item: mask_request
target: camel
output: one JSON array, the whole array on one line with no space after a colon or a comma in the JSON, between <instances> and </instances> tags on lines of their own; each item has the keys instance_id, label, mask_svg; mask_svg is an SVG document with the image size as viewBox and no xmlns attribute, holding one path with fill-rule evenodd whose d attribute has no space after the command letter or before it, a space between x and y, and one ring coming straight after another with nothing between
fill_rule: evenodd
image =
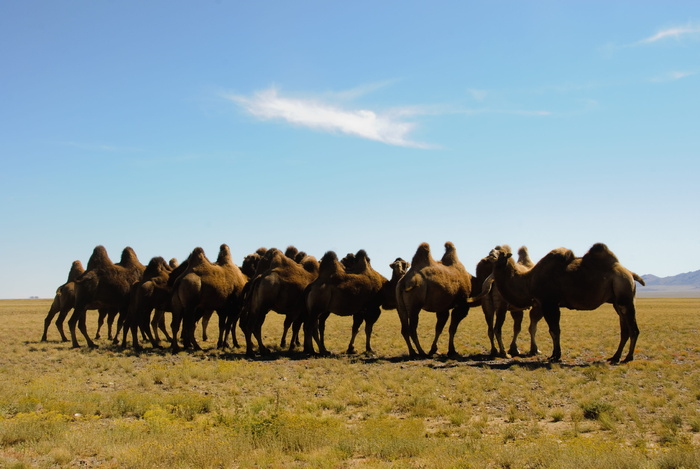
<instances>
[{"instance_id":1,"label":"camel","mask_svg":"<svg viewBox=\"0 0 700 469\"><path fill-rule=\"evenodd\" d=\"M262 355L270 352L263 344L261 329L267 314L270 310L285 315L283 334L280 347L285 347L287 330L292 326L292 339L290 340L289 351L293 350L298 341L298 333L306 312L306 307L304 299L304 292L310 283L317 278L319 266L318 261L308 255L302 259L303 264L296 261L299 253L289 247L285 253L273 248L266 252L265 260L260 263L269 267L266 271L258 274L251 283L246 308L247 312L244 330L247 347L246 353L250 356L254 355L252 335L256 338L258 345L258 350Z\"/></svg>"},{"instance_id":2,"label":"camel","mask_svg":"<svg viewBox=\"0 0 700 469\"><path fill-rule=\"evenodd\" d=\"M382 289L382 309L387 310L396 310L398 307L396 293L396 287L399 281L406 273L410 267L410 263L399 257L389 265L392 271L392 276L387 283L385 283Z\"/></svg>"},{"instance_id":3,"label":"camel","mask_svg":"<svg viewBox=\"0 0 700 469\"><path fill-rule=\"evenodd\" d=\"M620 342L614 355L607 360L611 363L619 363L625 344L629 341L629 350L623 362L633 361L634 351L639 334L634 301L636 290L635 280L644 286L643 279L620 264L618 259L604 243L595 243L583 257L576 257L570 249L562 248L552 250L530 270L523 273L517 269L511 255L501 251L495 252L493 279L500 292L509 303L517 307L528 307L533 301L541 307L543 316L548 325L553 344L553 351L549 361L561 361L560 330L560 307L577 310L593 310L605 303L611 303L619 316L620 332Z\"/></svg>"},{"instance_id":4,"label":"camel","mask_svg":"<svg viewBox=\"0 0 700 469\"><path fill-rule=\"evenodd\" d=\"M371 335L373 327L381 312L382 296L382 288L389 281L371 267L369 258L363 249L355 253L355 262L351 271L347 271L333 251L328 251L321 259L318 278L309 285L306 291L307 316L304 326L305 337L304 350L308 353L314 353L312 339L316 341L321 354L329 354L324 342L325 322L331 312L341 316L353 316L353 323L351 337L346 353L351 354L355 353L354 342L362 322L365 322L366 345L365 349L368 354L374 353L371 347Z\"/></svg>"},{"instance_id":5,"label":"camel","mask_svg":"<svg viewBox=\"0 0 700 469\"><path fill-rule=\"evenodd\" d=\"M86 271L75 280L75 304L73 312L68 322L71 334L72 346L77 349L80 345L77 340L76 331L76 324L85 338L89 347L93 348L97 346L88 336L86 326L86 309L100 309L118 311L121 316L127 314L130 286L141 278L145 268L139 261L131 246L123 249L120 263L114 264L110 259L105 248L100 245L95 247L88 263Z\"/></svg>"},{"instance_id":6,"label":"camel","mask_svg":"<svg viewBox=\"0 0 700 469\"><path fill-rule=\"evenodd\" d=\"M162 327L167 339L170 340L162 322L165 311L172 311L171 303L172 291L168 287L168 281L173 269L173 264L177 267L176 262L167 263L162 257L158 256L151 259L144 272L142 278L131 286L129 307L123 330L122 348L126 346L128 330L132 331L133 348L139 349L137 329L149 340L154 348L160 347L160 339L158 333L158 327ZM157 310L150 324L151 314L153 310Z\"/></svg>"},{"instance_id":7,"label":"camel","mask_svg":"<svg viewBox=\"0 0 700 469\"><path fill-rule=\"evenodd\" d=\"M472 287L472 278L458 258L454 244L448 241L445 245L445 253L439 262L432 258L429 244L424 242L420 244L412 260L410 269L406 273L397 283L396 296L401 327L401 332L406 342L410 356L425 356L417 335L419 312L423 310L436 313L435 336L428 355L436 354L438 340L451 313L451 320L449 330L448 356L457 356L454 339L459 323L467 316L470 306L479 303L480 298L470 298Z\"/></svg>"},{"instance_id":8,"label":"camel","mask_svg":"<svg viewBox=\"0 0 700 469\"><path fill-rule=\"evenodd\" d=\"M41 341L47 341L47 335L51 322L57 313L56 326L61 336L63 343L68 341L63 329L63 323L67 315L74 306L75 300L75 281L85 270L81 262L77 260L72 263L66 283L58 287L56 291L55 297L44 321L44 329Z\"/></svg>"},{"instance_id":9,"label":"camel","mask_svg":"<svg viewBox=\"0 0 700 469\"><path fill-rule=\"evenodd\" d=\"M201 349L194 336L194 330L197 322L206 311L216 310L219 317L219 338L216 346L220 348L227 347L226 339L227 331L240 313L243 288L248 280L239 267L235 265L231 258L230 249L226 244L221 244L217 263L211 263L206 257L202 248L197 246L188 259L188 265L185 271L175 282L173 293L173 301L172 346L173 350L178 350L177 334L182 321L182 337L185 348L193 347L196 351Z\"/></svg>"},{"instance_id":10,"label":"camel","mask_svg":"<svg viewBox=\"0 0 700 469\"><path fill-rule=\"evenodd\" d=\"M498 356L504 358L521 355L517 345L517 339L521 329L524 312L527 308L522 308L509 305L500 293L497 287L493 287L490 292L483 297L481 306L487 323L489 340L491 345L490 356ZM480 288L482 284L493 272L493 264L495 260L495 251L503 251L507 253L512 253L510 246L506 245L497 246L485 257L478 262L476 269L476 275L475 288ZM531 342L529 355L535 355L539 353L535 339L538 321L541 317L541 310L537 307L530 310L530 325L529 330ZM502 328L507 312L510 312L513 319L513 338L507 353L502 340ZM518 260L514 265L520 272L525 272L534 266L526 247L522 246L518 251ZM498 350L495 345L494 335L498 344Z\"/></svg>"}]
</instances>

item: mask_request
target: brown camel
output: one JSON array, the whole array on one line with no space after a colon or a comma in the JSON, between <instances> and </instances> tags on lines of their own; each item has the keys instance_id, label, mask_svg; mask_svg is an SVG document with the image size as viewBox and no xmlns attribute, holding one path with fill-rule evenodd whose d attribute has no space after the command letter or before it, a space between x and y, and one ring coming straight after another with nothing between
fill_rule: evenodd
<instances>
[{"instance_id":1,"label":"brown camel","mask_svg":"<svg viewBox=\"0 0 700 469\"><path fill-rule=\"evenodd\" d=\"M508 304L495 286L483 297L481 305L488 328L488 335L491 345L490 355L506 358L512 356L519 356L520 352L517 345L517 339L521 330L524 312L529 308L521 308ZM481 288L483 282L492 274L496 251L501 251L513 254L510 246L506 245L497 246L485 257L478 262L476 269L476 279L474 283L474 288ZM530 325L529 330L531 342L529 355L535 355L539 353L535 339L538 321L542 318L540 309L536 307L530 310ZM507 312L510 312L513 319L513 338L507 353L502 339L502 328ZM518 260L514 265L523 274L534 266L526 247L522 246L518 251ZM495 345L494 335L498 344L498 350Z\"/></svg>"},{"instance_id":2,"label":"brown camel","mask_svg":"<svg viewBox=\"0 0 700 469\"><path fill-rule=\"evenodd\" d=\"M306 308L304 297L304 292L310 283L318 277L319 263L308 255L302 259L303 264L296 261L298 253L289 247L285 253L273 248L268 251L262 264L268 266L267 270L257 275L251 283L246 306L247 311L244 330L248 356L254 355L252 335L256 338L258 345L258 350L262 355L270 352L263 344L261 329L268 312L272 310L280 314L285 315L283 336L281 342L281 347L285 346L287 330L292 326L292 338L290 342L289 351L293 350L298 341L298 333L305 316ZM294 256L289 255L293 252Z\"/></svg>"},{"instance_id":3,"label":"brown camel","mask_svg":"<svg viewBox=\"0 0 700 469\"><path fill-rule=\"evenodd\" d=\"M406 342L410 356L425 356L417 335L419 312L423 310L436 313L435 337L428 355L436 354L438 339L451 313L451 320L449 330L449 338L448 355L454 356L458 355L454 346L454 338L459 324L467 315L471 305L478 304L479 298L470 298L472 287L472 277L458 259L455 247L452 242L445 242L445 253L439 262L432 258L429 243L421 243L414 256L409 270L397 284L396 293L399 317L401 322L401 332Z\"/></svg>"},{"instance_id":4,"label":"brown camel","mask_svg":"<svg viewBox=\"0 0 700 469\"><path fill-rule=\"evenodd\" d=\"M617 258L605 244L597 243L582 257L576 257L571 250L563 248L552 250L530 270L524 273L519 272L511 256L504 252L497 251L494 265L493 278L500 292L509 303L519 307L528 307L533 301L541 307L543 316L548 324L553 343L553 352L549 359L558 362L561 358L560 333L560 307L578 310L593 310L605 303L611 303L619 316L620 330L620 340L618 348L609 360L612 364L619 362L624 348L629 339L630 347L624 362L633 360L635 346L639 335L634 301L636 290L635 280L644 286L643 279L620 264Z\"/></svg>"},{"instance_id":5,"label":"brown camel","mask_svg":"<svg viewBox=\"0 0 700 469\"><path fill-rule=\"evenodd\" d=\"M133 348L139 349L137 329L149 340L154 348L160 347L160 339L158 333L158 327L162 326L164 312L172 310L171 304L172 292L168 287L168 280L173 270L172 263L167 263L163 258L158 256L151 259L145 270L141 279L132 285L130 293L130 303L123 330L122 348L126 346L128 330L132 331ZM151 313L154 309L156 312L151 323ZM164 327L162 327L169 341L170 339Z\"/></svg>"},{"instance_id":6,"label":"brown camel","mask_svg":"<svg viewBox=\"0 0 700 469\"><path fill-rule=\"evenodd\" d=\"M44 329L41 341L47 341L47 335L52 319L58 314L56 322L56 326L61 336L63 343L68 341L63 329L63 323L67 315L74 306L75 302L75 281L85 270L81 262L77 260L72 263L66 283L58 287L54 299L44 322Z\"/></svg>"},{"instance_id":7,"label":"brown camel","mask_svg":"<svg viewBox=\"0 0 700 469\"><path fill-rule=\"evenodd\" d=\"M201 349L194 336L194 330L197 322L205 312L216 310L219 317L219 338L216 346L220 348L227 347L226 334L231 325L239 317L242 300L242 292L245 285L248 280L239 267L235 265L231 258L230 249L226 244L221 244L219 255L216 263L211 263L206 257L202 248L197 246L188 259L188 266L184 273L176 280L173 293L173 303L172 346L173 350L178 350L177 337L181 321L183 329L182 333L183 345L187 348L191 347L197 350Z\"/></svg>"},{"instance_id":8,"label":"brown camel","mask_svg":"<svg viewBox=\"0 0 700 469\"><path fill-rule=\"evenodd\" d=\"M354 341L362 322L365 322L366 352L373 353L371 346L371 335L373 327L381 312L382 296L382 287L389 281L371 267L369 258L363 249L355 253L355 262L351 271L347 271L333 251L327 252L321 259L318 278L311 283L306 291L307 317L304 324L305 337L304 350L308 353L314 353L312 339L317 342L321 354L328 354L324 341L325 322L331 312L341 316L353 316L353 323L351 337L347 352L349 354L355 353Z\"/></svg>"},{"instance_id":9,"label":"brown camel","mask_svg":"<svg viewBox=\"0 0 700 469\"><path fill-rule=\"evenodd\" d=\"M86 327L86 309L98 309L118 311L120 315L126 315L128 307L130 287L141 278L145 268L139 261L131 246L123 249L120 263L114 264L110 259L104 247L100 245L95 248L88 262L87 270L75 281L76 286L75 291L76 295L73 313L68 321L74 349L79 347L75 330L77 325L90 347L96 347L95 343L89 338Z\"/></svg>"}]
</instances>

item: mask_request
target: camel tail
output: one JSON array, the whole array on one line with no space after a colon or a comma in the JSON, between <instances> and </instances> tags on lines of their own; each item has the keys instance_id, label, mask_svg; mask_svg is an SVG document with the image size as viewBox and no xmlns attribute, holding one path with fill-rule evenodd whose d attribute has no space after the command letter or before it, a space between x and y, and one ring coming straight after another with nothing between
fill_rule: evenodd
<instances>
[{"instance_id":1,"label":"camel tail","mask_svg":"<svg viewBox=\"0 0 700 469\"><path fill-rule=\"evenodd\" d=\"M641 284L643 286L645 286L645 282L642 277L641 277L637 274L636 273L632 273L634 280Z\"/></svg>"},{"instance_id":2,"label":"camel tail","mask_svg":"<svg viewBox=\"0 0 700 469\"><path fill-rule=\"evenodd\" d=\"M469 297L467 300L467 304L472 305L477 305L481 303L481 300L489 294L492 288L494 281L494 277L492 272L485 280L482 286L482 290L480 294L474 297Z\"/></svg>"}]
</instances>

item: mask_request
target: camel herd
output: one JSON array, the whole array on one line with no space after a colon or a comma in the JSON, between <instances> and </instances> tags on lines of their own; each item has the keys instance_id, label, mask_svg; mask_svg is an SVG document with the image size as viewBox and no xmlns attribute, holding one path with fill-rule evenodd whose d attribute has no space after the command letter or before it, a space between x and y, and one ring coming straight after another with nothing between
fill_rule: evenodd
<instances>
[{"instance_id":1,"label":"camel herd","mask_svg":"<svg viewBox=\"0 0 700 469\"><path fill-rule=\"evenodd\" d=\"M80 347L76 326L90 347L96 347L86 328L86 311L99 310L97 337L106 318L110 337L116 343L121 332L121 347L127 347L130 331L133 348L140 348L139 337L160 348L161 332L173 350L200 348L194 333L200 323L204 341L210 316L216 311L219 322L218 348L237 346L236 325L243 331L248 356L270 353L263 342L262 327L268 312L274 311L285 316L281 347L285 348L290 327L289 352L302 345L299 334L303 331L303 352L328 354L324 338L326 321L331 314L354 317L347 353L355 353L355 340L363 322L365 326L365 351L372 354L371 339L373 327L383 310L398 310L402 333L410 357L436 354L439 336L450 319L448 356L457 356L454 340L459 324L473 306L481 306L486 318L492 356L520 356L517 341L525 311L529 310L530 355L539 354L536 338L538 320L545 318L554 345L550 361L561 360L560 329L560 308L592 310L611 302L620 319L620 344L609 362L618 363L629 340L629 350L624 361L633 360L638 331L634 301L637 281L644 286L642 278L621 265L615 255L602 243L595 244L583 257L576 257L570 249L555 249L534 264L523 246L515 261L509 245L498 246L478 262L474 278L459 260L454 244L447 241L442 259L434 260L428 243L420 243L410 263L400 258L391 263L392 275L389 280L374 270L364 249L340 259L330 250L319 260L290 246L284 251L262 248L245 257L239 268L233 260L228 246L222 243L216 261L212 263L198 246L182 264L155 256L145 267L130 247L124 249L119 263L112 263L103 245L95 247L85 270L80 261L73 261L67 282L59 287L45 320L42 341L46 341L49 327L57 314L56 325L63 341L68 341L62 325L72 309L68 322L73 347ZM420 311L436 313L435 335L427 355L420 345L417 328ZM512 342L506 352L500 330L509 311L514 321ZM165 325L165 312L172 314L170 331ZM116 332L112 335L112 323L117 318Z\"/></svg>"}]
</instances>

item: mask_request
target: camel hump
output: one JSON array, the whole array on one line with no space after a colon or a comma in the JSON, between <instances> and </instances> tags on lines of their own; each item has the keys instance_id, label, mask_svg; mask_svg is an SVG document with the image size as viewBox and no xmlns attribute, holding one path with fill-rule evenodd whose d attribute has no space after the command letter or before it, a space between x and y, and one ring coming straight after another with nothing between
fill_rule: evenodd
<instances>
[{"instance_id":1,"label":"camel hump","mask_svg":"<svg viewBox=\"0 0 700 469\"><path fill-rule=\"evenodd\" d=\"M245 256L241 266L241 270L248 278L252 278L256 275L257 267L261 259L261 255L256 252Z\"/></svg>"},{"instance_id":2,"label":"camel hump","mask_svg":"<svg viewBox=\"0 0 700 469\"><path fill-rule=\"evenodd\" d=\"M518 251L518 260L517 262L522 265L530 268L534 266L534 262L532 260L529 255L529 252L526 246L521 246Z\"/></svg>"},{"instance_id":3,"label":"camel hump","mask_svg":"<svg viewBox=\"0 0 700 469\"><path fill-rule=\"evenodd\" d=\"M319 262L316 258L312 256L307 255L299 262L302 266L307 272L318 275L319 271Z\"/></svg>"},{"instance_id":4,"label":"camel hump","mask_svg":"<svg viewBox=\"0 0 700 469\"><path fill-rule=\"evenodd\" d=\"M545 259L549 262L556 263L560 263L566 265L570 263L575 259L575 255L572 250L566 248L560 247L562 248L557 248L549 252L543 259Z\"/></svg>"},{"instance_id":5,"label":"camel hump","mask_svg":"<svg viewBox=\"0 0 700 469\"><path fill-rule=\"evenodd\" d=\"M188 259L189 269L193 268L210 263L204 252L203 248L197 246L190 255Z\"/></svg>"},{"instance_id":6,"label":"camel hump","mask_svg":"<svg viewBox=\"0 0 700 469\"><path fill-rule=\"evenodd\" d=\"M354 262L351 269L350 268L346 269L352 273L364 273L371 269L370 264L370 259L364 249L360 249L354 256Z\"/></svg>"},{"instance_id":7,"label":"camel hump","mask_svg":"<svg viewBox=\"0 0 700 469\"><path fill-rule=\"evenodd\" d=\"M299 251L298 250L295 246L291 245L289 245L286 249L284 253L284 255L290 259L295 259L295 258Z\"/></svg>"},{"instance_id":8,"label":"camel hump","mask_svg":"<svg viewBox=\"0 0 700 469\"><path fill-rule=\"evenodd\" d=\"M75 260L72 264L68 276L67 283L70 282L75 281L81 274L85 272L85 270L80 260Z\"/></svg>"},{"instance_id":9,"label":"camel hump","mask_svg":"<svg viewBox=\"0 0 700 469\"><path fill-rule=\"evenodd\" d=\"M233 262L229 246L226 244L221 244L218 255L217 259L216 264L221 265L225 265L232 264Z\"/></svg>"},{"instance_id":10,"label":"camel hump","mask_svg":"<svg viewBox=\"0 0 700 469\"><path fill-rule=\"evenodd\" d=\"M429 265L434 262L434 261L431 255L429 243L423 241L418 247L412 259L411 263L414 269L418 269Z\"/></svg>"},{"instance_id":11,"label":"camel hump","mask_svg":"<svg viewBox=\"0 0 700 469\"><path fill-rule=\"evenodd\" d=\"M88 261L87 270L91 270L108 266L113 265L113 263L108 255L105 247L101 245L97 245L94 249L92 254Z\"/></svg>"},{"instance_id":12,"label":"camel hump","mask_svg":"<svg viewBox=\"0 0 700 469\"><path fill-rule=\"evenodd\" d=\"M456 249L453 243L449 241L445 243L445 252L441 260L441 263L446 266L451 266L461 264L458 258Z\"/></svg>"},{"instance_id":13,"label":"camel hump","mask_svg":"<svg viewBox=\"0 0 700 469\"><path fill-rule=\"evenodd\" d=\"M139 260L135 252L131 247L128 246L123 249L119 265L125 267L135 267L142 268L144 267Z\"/></svg>"},{"instance_id":14,"label":"camel hump","mask_svg":"<svg viewBox=\"0 0 700 469\"><path fill-rule=\"evenodd\" d=\"M168 263L171 269L176 269L179 265L179 263L177 259L172 257Z\"/></svg>"},{"instance_id":15,"label":"camel hump","mask_svg":"<svg viewBox=\"0 0 700 469\"><path fill-rule=\"evenodd\" d=\"M582 258L582 265L598 268L608 268L620 262L611 250L603 243L595 243Z\"/></svg>"},{"instance_id":16,"label":"camel hump","mask_svg":"<svg viewBox=\"0 0 700 469\"><path fill-rule=\"evenodd\" d=\"M333 251L327 251L321 259L319 266L319 276L324 275L328 275L337 272L339 264L337 254Z\"/></svg>"}]
</instances>

